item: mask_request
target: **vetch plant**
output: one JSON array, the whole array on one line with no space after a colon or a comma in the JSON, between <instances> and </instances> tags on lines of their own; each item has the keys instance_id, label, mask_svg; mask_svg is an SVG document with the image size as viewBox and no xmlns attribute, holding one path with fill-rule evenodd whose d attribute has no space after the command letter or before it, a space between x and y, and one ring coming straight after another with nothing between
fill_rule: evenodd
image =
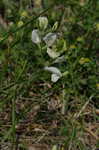
<instances>
[{"instance_id":1,"label":"vetch plant","mask_svg":"<svg viewBox=\"0 0 99 150\"><path fill-rule=\"evenodd\" d=\"M25 3L21 5L21 9L18 9L19 3L14 3L14 7L10 6L13 4L13 0L0 0L3 1L9 2L8 11L6 10L4 14L9 30L5 30L2 25L0 32L0 82L1 80L0 88L0 92L2 99L0 102L0 113L2 114L4 106L5 108L4 117L6 114L6 107L12 103L12 107L7 110L8 115L12 110L12 126L8 127L9 121L5 127L4 125L4 121L0 120L0 127L3 127L3 132L0 133L2 146L4 141L13 142L12 150L16 145L20 149L25 149L24 144L15 145L16 141L16 127L24 117L24 116L29 114L35 104L41 106L37 116L38 122L42 121L42 126L44 122L48 126L52 121L52 123L57 131L57 136L60 136L59 147L58 144L58 140L54 142L53 139L51 145L54 144L51 150L66 149L71 149L75 150L86 149L96 149L99 141L95 141L95 145L93 145L93 135L89 135L92 140L92 144L87 140L82 139L82 132L85 127L86 129L86 123L89 123L91 118L91 123L93 124L97 123L99 111L96 114L99 104L98 100L99 98L99 65L98 61L99 55L98 48L99 50L99 33L98 8L98 1L81 0L77 1L69 0L54 0L50 6L50 2L43 0L47 4L42 4L43 8L35 8L35 3L32 10L32 3L28 3L28 0L24 0ZM18 105L23 106L23 101L25 106L18 110L20 115L18 118L16 113ZM85 115L85 113L89 108L89 106L92 113ZM96 125L95 130L95 137L98 139L97 127ZM81 114L77 121L75 119L75 114ZM29 129L25 135L32 134ZM28 101L34 96L35 101ZM11 115L9 115L7 120L11 121ZM53 5L53 9L48 12L49 8ZM58 124L63 125L58 128ZM43 119L47 117L53 120L48 119ZM52 110L48 108L52 106ZM48 114L45 117L44 113ZM49 143L49 138L46 142ZM59 120L56 118L61 117ZM31 35L29 34L31 29ZM87 105L88 107L82 107ZM85 121L87 116L87 122ZM65 139L60 137L66 137ZM2 8L1 4L0 8Z\"/></svg>"},{"instance_id":2,"label":"vetch plant","mask_svg":"<svg viewBox=\"0 0 99 150\"><path fill-rule=\"evenodd\" d=\"M46 47L46 52L49 56L50 58L55 59L59 57L60 56L60 52L56 50L58 49L57 46L57 39L58 41L58 45L60 41L61 42L58 38L58 33L50 32L46 34L45 35L45 31L43 30L47 29L48 24L48 20L47 17L40 17L38 18L38 22L39 24L38 29L34 29L32 32L32 34L31 38L33 43L37 44L41 52L41 49L45 49ZM56 29L58 25L58 22L57 22L53 25L55 28ZM43 42L46 44L43 48L42 45ZM64 44L63 42L62 47ZM53 28L52 26L52 28L51 31ZM44 35L46 36L43 36Z\"/></svg>"},{"instance_id":3,"label":"vetch plant","mask_svg":"<svg viewBox=\"0 0 99 150\"><path fill-rule=\"evenodd\" d=\"M38 45L38 49L40 50L40 53L43 59L42 50L42 49L46 48L46 54L48 54L50 58L55 59L54 62L54 63L60 63L60 62L62 58L64 62L64 54L60 59L59 57L61 53L59 50L64 51L66 48L66 44L64 40L65 39L61 39L61 41L58 37L58 33L50 32L46 34L43 32L45 32L44 29L46 29L48 25L48 21L47 17L39 17L39 28L43 30L42 31L38 29L34 29L32 32L32 37L31 35L32 42ZM53 66L47 67L49 66L47 66L43 69L52 73L51 77L51 81L55 83L56 82L63 76L64 76L59 69ZM57 28L58 24L58 23L57 21L54 25L55 29ZM45 44L44 48L42 47L42 43L44 40ZM46 36L43 37L43 35L44 35ZM40 36L41 34L42 36ZM55 61L56 59L56 62ZM50 63L49 64L50 66Z\"/></svg>"}]
</instances>

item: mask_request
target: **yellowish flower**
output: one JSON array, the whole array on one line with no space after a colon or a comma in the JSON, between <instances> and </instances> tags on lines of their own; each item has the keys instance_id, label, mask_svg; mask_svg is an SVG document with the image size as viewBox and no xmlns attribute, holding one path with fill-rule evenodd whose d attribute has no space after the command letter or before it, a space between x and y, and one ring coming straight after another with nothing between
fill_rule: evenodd
<instances>
[{"instance_id":1,"label":"yellowish flower","mask_svg":"<svg viewBox=\"0 0 99 150\"><path fill-rule=\"evenodd\" d=\"M19 21L17 24L18 27L20 27L25 23L23 21Z\"/></svg>"},{"instance_id":2,"label":"yellowish flower","mask_svg":"<svg viewBox=\"0 0 99 150\"><path fill-rule=\"evenodd\" d=\"M84 40L83 37L79 37L75 40L77 40L77 42L82 42Z\"/></svg>"},{"instance_id":3,"label":"yellowish flower","mask_svg":"<svg viewBox=\"0 0 99 150\"><path fill-rule=\"evenodd\" d=\"M23 11L20 16L26 18L24 17L28 17L28 13L25 11Z\"/></svg>"},{"instance_id":4,"label":"yellowish flower","mask_svg":"<svg viewBox=\"0 0 99 150\"><path fill-rule=\"evenodd\" d=\"M92 61L88 58L86 58L82 57L79 61L80 64L90 63L88 62Z\"/></svg>"},{"instance_id":5,"label":"yellowish flower","mask_svg":"<svg viewBox=\"0 0 99 150\"><path fill-rule=\"evenodd\" d=\"M70 45L70 49L75 49L77 47L74 45Z\"/></svg>"},{"instance_id":6,"label":"yellowish flower","mask_svg":"<svg viewBox=\"0 0 99 150\"><path fill-rule=\"evenodd\" d=\"M0 37L0 41L4 40L3 39L3 37Z\"/></svg>"},{"instance_id":7,"label":"yellowish flower","mask_svg":"<svg viewBox=\"0 0 99 150\"><path fill-rule=\"evenodd\" d=\"M75 23L75 18L73 17L69 17L68 21L72 23Z\"/></svg>"},{"instance_id":8,"label":"yellowish flower","mask_svg":"<svg viewBox=\"0 0 99 150\"><path fill-rule=\"evenodd\" d=\"M99 32L99 23L96 24L96 28Z\"/></svg>"},{"instance_id":9,"label":"yellowish flower","mask_svg":"<svg viewBox=\"0 0 99 150\"><path fill-rule=\"evenodd\" d=\"M97 89L99 89L99 83L96 84Z\"/></svg>"}]
</instances>

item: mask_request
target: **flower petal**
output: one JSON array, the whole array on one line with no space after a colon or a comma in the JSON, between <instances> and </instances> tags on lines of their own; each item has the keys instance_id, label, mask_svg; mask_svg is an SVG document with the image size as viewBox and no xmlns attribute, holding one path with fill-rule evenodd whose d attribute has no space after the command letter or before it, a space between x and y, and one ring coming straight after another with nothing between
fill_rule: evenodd
<instances>
[{"instance_id":1,"label":"flower petal","mask_svg":"<svg viewBox=\"0 0 99 150\"><path fill-rule=\"evenodd\" d=\"M46 29L48 25L48 21L47 17L42 16L44 17L40 17L38 18L39 22L39 25L40 29Z\"/></svg>"},{"instance_id":2,"label":"flower petal","mask_svg":"<svg viewBox=\"0 0 99 150\"><path fill-rule=\"evenodd\" d=\"M52 58L53 58L53 59L58 57L60 54L57 52L56 52L52 49L48 47L47 50L48 55Z\"/></svg>"},{"instance_id":3,"label":"flower petal","mask_svg":"<svg viewBox=\"0 0 99 150\"><path fill-rule=\"evenodd\" d=\"M62 75L62 74L58 68L54 67L47 67L47 65L44 69L50 72L52 72L52 73L57 75L61 77Z\"/></svg>"},{"instance_id":4,"label":"flower petal","mask_svg":"<svg viewBox=\"0 0 99 150\"><path fill-rule=\"evenodd\" d=\"M37 29L35 29L32 31L32 35L31 38L33 43L37 44L41 42L41 37L40 39L39 33Z\"/></svg>"},{"instance_id":5,"label":"flower petal","mask_svg":"<svg viewBox=\"0 0 99 150\"><path fill-rule=\"evenodd\" d=\"M58 81L61 77L56 74L52 74L51 77L51 81L54 82L54 83Z\"/></svg>"},{"instance_id":6,"label":"flower petal","mask_svg":"<svg viewBox=\"0 0 99 150\"><path fill-rule=\"evenodd\" d=\"M58 36L54 33L48 33L43 39L46 44L48 47L52 46L55 41L56 41L57 37Z\"/></svg>"}]
</instances>

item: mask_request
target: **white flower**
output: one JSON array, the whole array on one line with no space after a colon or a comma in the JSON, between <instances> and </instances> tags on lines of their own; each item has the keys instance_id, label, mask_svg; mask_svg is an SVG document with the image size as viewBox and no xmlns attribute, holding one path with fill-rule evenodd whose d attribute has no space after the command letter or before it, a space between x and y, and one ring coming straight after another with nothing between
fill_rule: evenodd
<instances>
[{"instance_id":1,"label":"white flower","mask_svg":"<svg viewBox=\"0 0 99 150\"><path fill-rule=\"evenodd\" d=\"M57 58L60 54L61 53L56 52L52 49L48 47L47 50L48 55L52 58L55 59L53 58Z\"/></svg>"},{"instance_id":2,"label":"white flower","mask_svg":"<svg viewBox=\"0 0 99 150\"><path fill-rule=\"evenodd\" d=\"M58 68L54 67L50 67L46 66L44 69L48 71L58 75L61 76L62 74Z\"/></svg>"},{"instance_id":3,"label":"white flower","mask_svg":"<svg viewBox=\"0 0 99 150\"><path fill-rule=\"evenodd\" d=\"M45 30L46 29L48 25L48 21L47 17L40 17L38 18L39 22L39 25L40 29L44 29Z\"/></svg>"},{"instance_id":4,"label":"white flower","mask_svg":"<svg viewBox=\"0 0 99 150\"><path fill-rule=\"evenodd\" d=\"M35 28L32 32L32 34L31 38L33 43L38 44L41 42L41 39L39 35L39 31L36 29Z\"/></svg>"},{"instance_id":5,"label":"white flower","mask_svg":"<svg viewBox=\"0 0 99 150\"><path fill-rule=\"evenodd\" d=\"M51 81L55 83L56 82L60 79L60 78L61 77L56 74L52 74L51 77Z\"/></svg>"},{"instance_id":6,"label":"white flower","mask_svg":"<svg viewBox=\"0 0 99 150\"><path fill-rule=\"evenodd\" d=\"M51 81L55 83L56 82L62 77L62 74L58 68L54 67L47 67L47 66L43 69L46 70L52 73L51 77Z\"/></svg>"},{"instance_id":7,"label":"white flower","mask_svg":"<svg viewBox=\"0 0 99 150\"><path fill-rule=\"evenodd\" d=\"M54 33L48 33L43 39L47 46L49 47L53 45L57 38L57 35Z\"/></svg>"}]
</instances>

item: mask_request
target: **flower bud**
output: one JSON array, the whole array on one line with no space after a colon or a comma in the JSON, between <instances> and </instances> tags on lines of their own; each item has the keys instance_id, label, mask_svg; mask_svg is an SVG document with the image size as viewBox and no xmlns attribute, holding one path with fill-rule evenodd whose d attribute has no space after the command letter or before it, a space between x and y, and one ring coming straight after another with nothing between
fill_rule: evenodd
<instances>
[{"instance_id":1,"label":"flower bud","mask_svg":"<svg viewBox=\"0 0 99 150\"><path fill-rule=\"evenodd\" d=\"M23 18L24 18L28 17L28 13L25 11L23 11L20 16Z\"/></svg>"},{"instance_id":2,"label":"flower bud","mask_svg":"<svg viewBox=\"0 0 99 150\"><path fill-rule=\"evenodd\" d=\"M24 22L23 21L19 21L17 25L19 27L23 26Z\"/></svg>"},{"instance_id":3,"label":"flower bud","mask_svg":"<svg viewBox=\"0 0 99 150\"><path fill-rule=\"evenodd\" d=\"M48 25L48 21L47 17L39 17L39 25L40 29L45 30L46 29Z\"/></svg>"},{"instance_id":4,"label":"flower bud","mask_svg":"<svg viewBox=\"0 0 99 150\"><path fill-rule=\"evenodd\" d=\"M56 21L53 26L52 29L52 31L56 31L58 27L58 22Z\"/></svg>"}]
</instances>

